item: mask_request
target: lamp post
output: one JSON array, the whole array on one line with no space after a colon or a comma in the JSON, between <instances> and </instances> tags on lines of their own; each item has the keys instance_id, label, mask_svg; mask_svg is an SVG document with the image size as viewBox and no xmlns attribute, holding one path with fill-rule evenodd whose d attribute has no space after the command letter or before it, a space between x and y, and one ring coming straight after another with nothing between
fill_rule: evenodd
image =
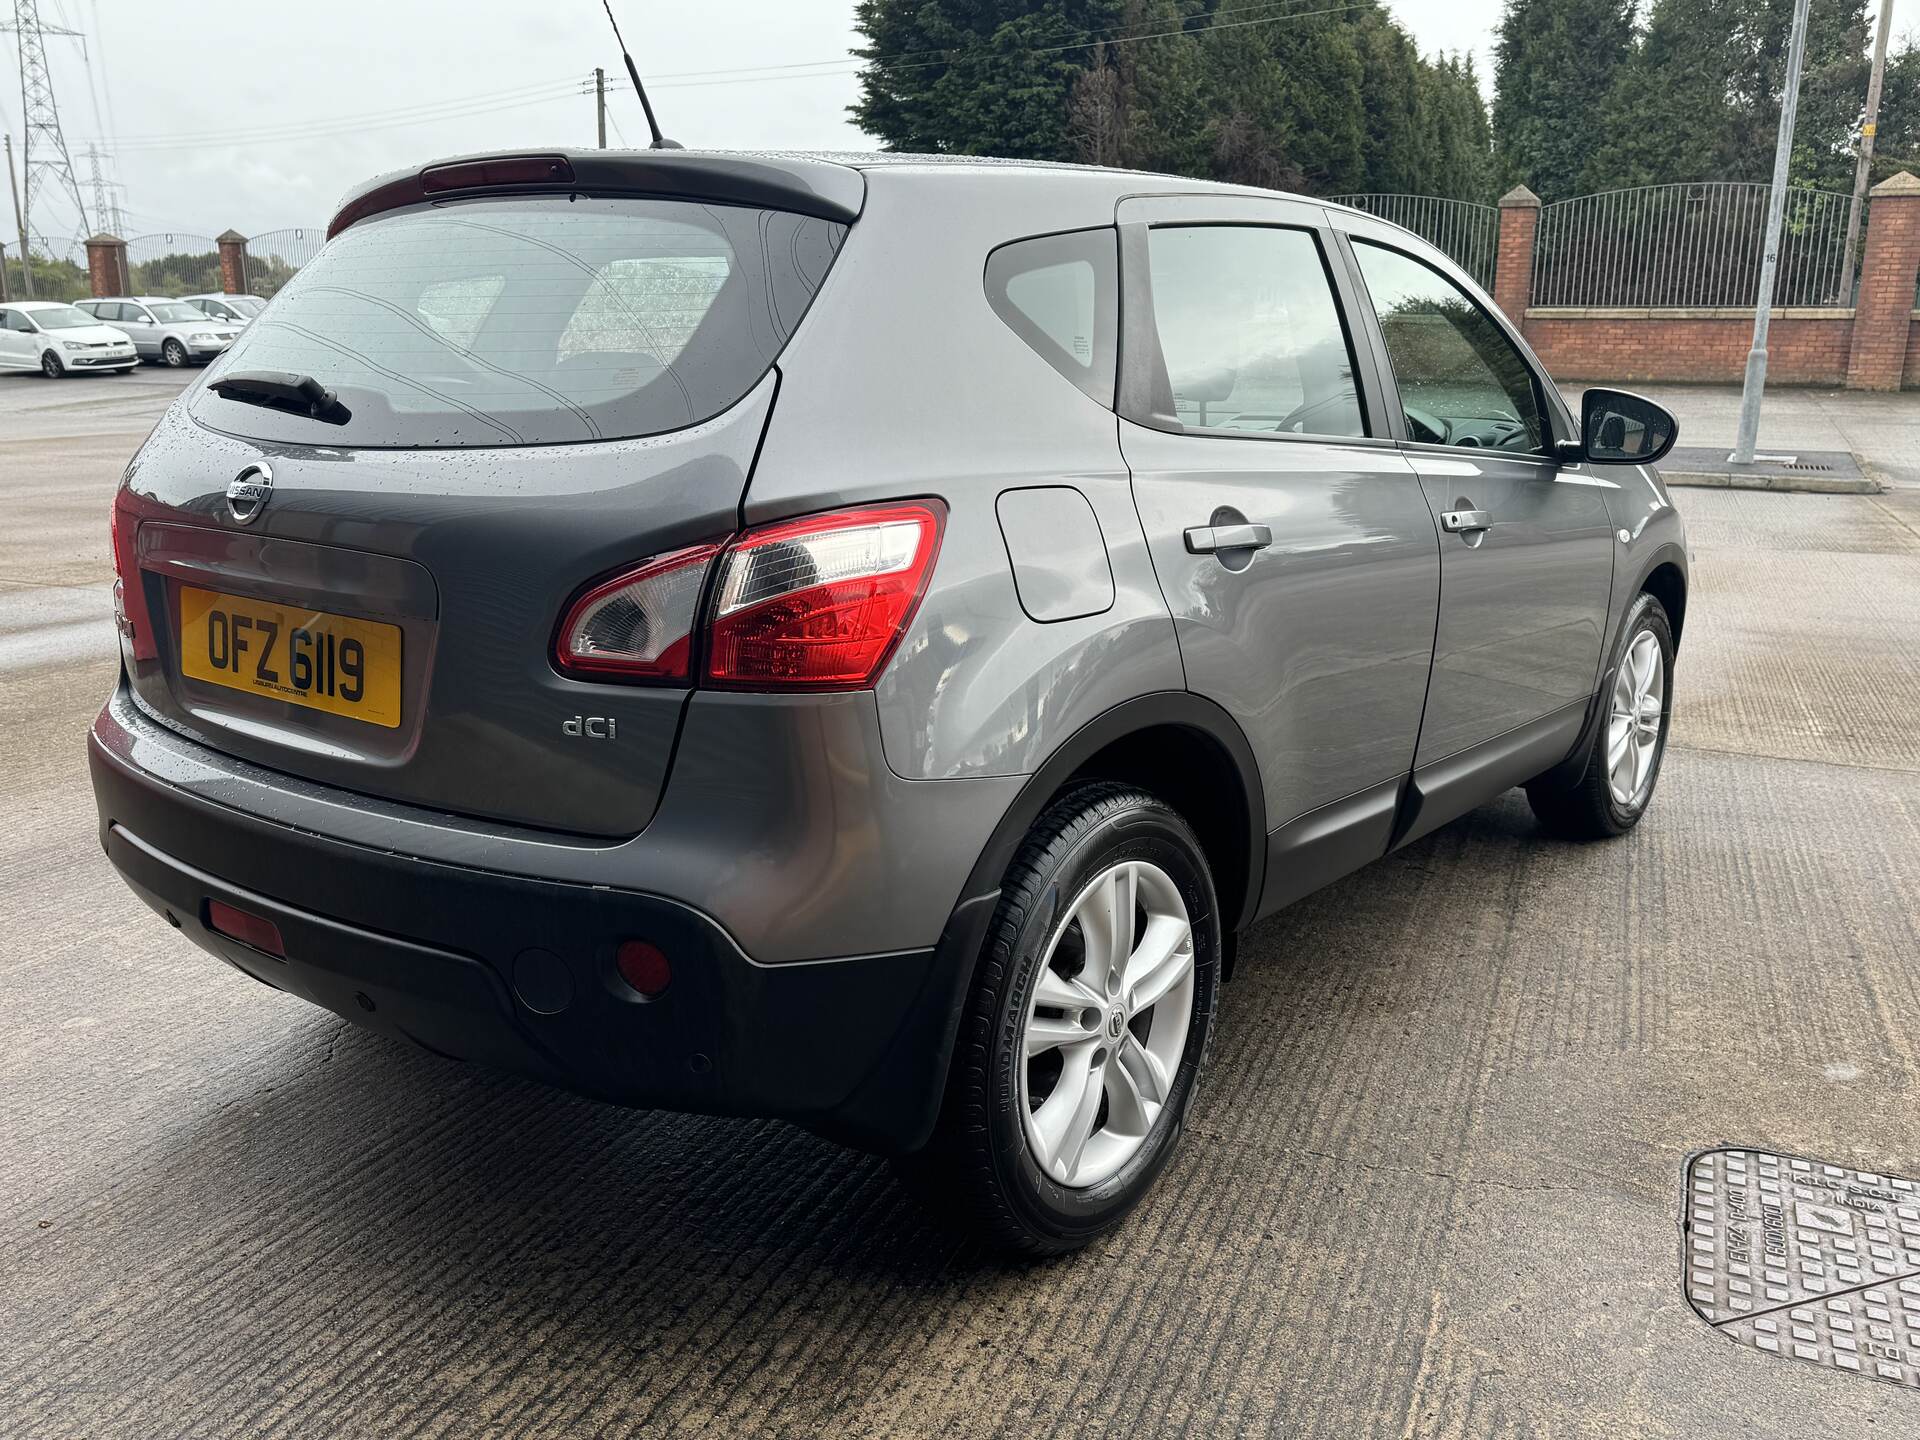
<instances>
[{"instance_id":1,"label":"lamp post","mask_svg":"<svg viewBox=\"0 0 1920 1440\"><path fill-rule=\"evenodd\" d=\"M1736 442L1728 462L1743 465L1753 463L1767 363L1767 339L1783 221L1787 183L1808 22L1809 0L1796 0L1776 142L1776 150L1766 226L1752 343L1747 360Z\"/></svg>"}]
</instances>

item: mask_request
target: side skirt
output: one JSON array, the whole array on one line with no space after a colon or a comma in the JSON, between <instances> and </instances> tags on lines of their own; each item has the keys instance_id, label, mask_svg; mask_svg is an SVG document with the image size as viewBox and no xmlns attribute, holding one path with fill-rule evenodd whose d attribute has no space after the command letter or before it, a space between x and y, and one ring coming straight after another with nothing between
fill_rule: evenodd
<instances>
[{"instance_id":1,"label":"side skirt","mask_svg":"<svg viewBox=\"0 0 1920 1440\"><path fill-rule=\"evenodd\" d=\"M1590 733L1593 701L1575 703L1408 775L1383 782L1293 820L1268 834L1265 879L1257 918L1263 918L1450 822L1471 810L1569 760Z\"/></svg>"},{"instance_id":2,"label":"side skirt","mask_svg":"<svg viewBox=\"0 0 1920 1440\"><path fill-rule=\"evenodd\" d=\"M1268 835L1266 876L1259 910L1264 917L1383 856L1388 847L1407 778L1401 775L1299 817Z\"/></svg>"},{"instance_id":3,"label":"side skirt","mask_svg":"<svg viewBox=\"0 0 1920 1440\"><path fill-rule=\"evenodd\" d=\"M1391 846L1396 849L1419 839L1509 789L1533 779L1565 760L1583 735L1592 701L1587 699L1566 706L1508 732L1413 772Z\"/></svg>"}]
</instances>

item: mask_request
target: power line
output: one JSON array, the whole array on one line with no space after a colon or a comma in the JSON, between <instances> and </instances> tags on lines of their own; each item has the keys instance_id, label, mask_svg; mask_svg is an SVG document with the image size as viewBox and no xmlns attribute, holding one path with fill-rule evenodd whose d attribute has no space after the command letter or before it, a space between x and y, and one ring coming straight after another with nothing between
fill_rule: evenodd
<instances>
[{"instance_id":1,"label":"power line","mask_svg":"<svg viewBox=\"0 0 1920 1440\"><path fill-rule=\"evenodd\" d=\"M756 76L762 72L794 71L825 66L845 66L850 60L861 66L870 64L897 65L921 56L951 57L979 53L1017 54L1031 52L1042 47L1030 46L1007 51L988 43L955 47L933 47L897 52L889 55L869 57L851 51L845 56L812 61L679 72L666 72L652 78L662 82L736 76ZM1224 16L1282 9L1299 0L1258 0L1258 2L1221 8L1202 18L1215 21ZM1227 27L1214 24L1189 26L1130 38L1144 39L1176 34L1201 34L1210 29ZM1096 41L1127 29L1128 25L1121 23L1087 32ZM1071 30L1064 17L1056 17L1055 31ZM927 62L933 66L950 62L943 59ZM1077 48L1082 42L1073 45L1058 48Z\"/></svg>"},{"instance_id":2,"label":"power line","mask_svg":"<svg viewBox=\"0 0 1920 1440\"><path fill-rule=\"evenodd\" d=\"M832 59L701 71L670 72L649 83L663 89L758 83L852 74L876 65L891 73L943 67L971 55L1063 54L1081 50L1306 19L1377 6L1369 0L1304 11L1293 8L1301 0L1269 0L1214 11L1212 23L1129 34L1102 33L1095 39L1006 50L989 45L936 50L924 49L866 58L849 55ZM118 150L158 152L216 144L234 147L284 143L457 119L551 103L587 92L591 80L554 79L481 95L445 99L303 123L293 122L253 131L219 130L150 135L115 146ZM609 81L607 93L631 93L632 85ZM913 61L911 57L938 54L941 59ZM1251 15L1244 19L1221 21L1222 15Z\"/></svg>"},{"instance_id":3,"label":"power line","mask_svg":"<svg viewBox=\"0 0 1920 1440\"><path fill-rule=\"evenodd\" d=\"M802 73L744 73L735 78L717 78L709 80L663 80L654 85L656 89L692 88L857 74L871 66L881 66L884 76L911 71L951 67L956 60L975 55L1002 57L1057 54L1180 36L1201 36L1218 31L1320 17L1360 9L1379 9L1373 0L1354 0L1350 3L1306 11L1286 10L1280 13L1221 24L1108 37L1053 46L1037 46L1006 50L990 46L952 51L939 60L900 64L881 59L846 62L811 62L818 65L839 64L839 69L817 69ZM609 84L609 93L632 90L630 85Z\"/></svg>"},{"instance_id":4,"label":"power line","mask_svg":"<svg viewBox=\"0 0 1920 1440\"><path fill-rule=\"evenodd\" d=\"M250 139L295 139L318 134L345 133L357 128L380 128L387 123L407 123L416 119L431 119L441 112L497 105L507 108L531 98L543 100L577 93L577 81L570 76L495 91L352 114L331 116L319 121L287 123L236 133ZM190 145L225 143L235 138L236 132L229 128L201 131L154 134L127 141L119 149L170 149Z\"/></svg>"},{"instance_id":5,"label":"power line","mask_svg":"<svg viewBox=\"0 0 1920 1440\"><path fill-rule=\"evenodd\" d=\"M872 66L889 73L948 67L959 60L978 55L1002 57L1055 54L1183 36L1197 37L1220 31L1317 17L1359 9L1377 9L1376 0L1356 0L1342 5L1306 11L1291 8L1300 0L1268 0L1264 3L1243 5L1214 12L1214 23L1129 34L1095 32L1095 38L1048 46L1029 46L1006 49L990 44L939 50L906 51L890 56L858 57L701 72L680 72L647 82L657 88L686 88L857 73ZM1274 12L1222 23L1218 16L1254 11ZM938 59L904 63L914 55L939 55ZM609 92L632 90L630 85L609 84Z\"/></svg>"}]
</instances>

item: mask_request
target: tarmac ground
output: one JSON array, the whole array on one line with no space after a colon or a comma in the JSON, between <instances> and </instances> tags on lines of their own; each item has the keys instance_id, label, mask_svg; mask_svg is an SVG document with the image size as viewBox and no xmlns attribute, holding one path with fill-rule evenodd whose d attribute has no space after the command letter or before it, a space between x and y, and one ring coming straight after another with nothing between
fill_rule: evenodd
<instances>
[{"instance_id":1,"label":"tarmac ground","mask_svg":"<svg viewBox=\"0 0 1920 1440\"><path fill-rule=\"evenodd\" d=\"M928 1223L884 1165L779 1125L623 1111L400 1047L246 980L190 947L131 896L100 855L82 737L114 678L106 514L116 476L181 380L146 369L124 378L0 381L0 1128L0 1436L29 1437L448 1435L1087 1435L1891 1437L1920 1433L1920 1393L1735 1344L1688 1307L1678 1231L1689 1155L1722 1143L1884 1175L1920 1175L1920 598L1920 398L1775 392L1768 419L1810 449L1853 449L1893 488L1878 496L1680 490L1695 557L1672 748L1647 822L1619 842L1572 846L1542 836L1518 791L1280 914L1249 933L1184 1148L1131 1224L1086 1254L1040 1267L1008 1266ZM1731 440L1729 392L1667 389L1689 441Z\"/></svg>"}]
</instances>

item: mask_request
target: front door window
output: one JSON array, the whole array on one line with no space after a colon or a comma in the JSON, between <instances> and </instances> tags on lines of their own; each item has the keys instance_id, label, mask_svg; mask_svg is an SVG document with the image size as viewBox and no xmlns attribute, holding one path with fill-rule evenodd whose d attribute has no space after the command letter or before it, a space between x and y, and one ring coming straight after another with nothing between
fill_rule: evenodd
<instances>
[{"instance_id":1,"label":"front door window","mask_svg":"<svg viewBox=\"0 0 1920 1440\"><path fill-rule=\"evenodd\" d=\"M1530 454L1545 454L1549 434L1531 371L1520 353L1496 323L1467 293L1438 271L1399 252L1357 239L1353 246L1379 321L1411 438L1420 442Z\"/></svg>"}]
</instances>

